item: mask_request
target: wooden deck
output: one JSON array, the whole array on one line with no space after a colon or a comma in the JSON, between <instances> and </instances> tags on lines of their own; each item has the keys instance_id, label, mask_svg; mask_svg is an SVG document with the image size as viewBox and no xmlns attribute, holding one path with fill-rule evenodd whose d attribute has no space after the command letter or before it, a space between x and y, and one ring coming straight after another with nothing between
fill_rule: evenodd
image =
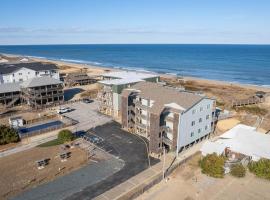
<instances>
[{"instance_id":1,"label":"wooden deck","mask_svg":"<svg viewBox=\"0 0 270 200\"><path fill-rule=\"evenodd\" d=\"M249 105L255 105L253 104L263 103L265 100L265 98L252 97L248 99L238 100L233 100L232 103L232 107L237 107Z\"/></svg>"}]
</instances>

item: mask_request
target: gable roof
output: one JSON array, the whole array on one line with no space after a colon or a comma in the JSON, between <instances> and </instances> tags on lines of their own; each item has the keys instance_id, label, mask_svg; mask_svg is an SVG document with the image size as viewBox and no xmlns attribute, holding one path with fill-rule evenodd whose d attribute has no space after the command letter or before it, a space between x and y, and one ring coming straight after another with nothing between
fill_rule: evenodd
<instances>
[{"instance_id":1,"label":"gable roof","mask_svg":"<svg viewBox=\"0 0 270 200\"><path fill-rule=\"evenodd\" d=\"M0 74L9 74L22 68L26 68L31 69L35 71L53 70L54 70L58 69L56 65L51 63L34 62L30 62L28 63L13 63L15 64L8 63L0 64Z\"/></svg>"},{"instance_id":2,"label":"gable roof","mask_svg":"<svg viewBox=\"0 0 270 200\"><path fill-rule=\"evenodd\" d=\"M36 77L28 80L21 83L20 86L24 88L35 87L47 85L63 84L62 83L62 82L56 79L46 76L42 77Z\"/></svg>"},{"instance_id":3,"label":"gable roof","mask_svg":"<svg viewBox=\"0 0 270 200\"><path fill-rule=\"evenodd\" d=\"M168 87L164 87L163 85L157 83L147 82L139 82L134 85L130 88L124 90L122 94L126 96L135 91L139 93L140 98L150 99L154 101L154 105L150 108L150 111L157 114L161 113L166 106L175 108L182 112L192 107L200 101L206 97L197 94L184 91L180 91L175 88Z\"/></svg>"}]
</instances>

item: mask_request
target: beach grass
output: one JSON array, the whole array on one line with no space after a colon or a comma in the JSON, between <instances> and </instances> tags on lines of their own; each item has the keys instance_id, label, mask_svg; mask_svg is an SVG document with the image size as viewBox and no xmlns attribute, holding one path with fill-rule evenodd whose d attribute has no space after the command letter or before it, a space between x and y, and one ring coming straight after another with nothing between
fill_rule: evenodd
<instances>
[{"instance_id":1,"label":"beach grass","mask_svg":"<svg viewBox=\"0 0 270 200\"><path fill-rule=\"evenodd\" d=\"M260 107L256 105L251 105L253 106L247 106L237 107L234 109L238 112L244 111L251 114L263 116L267 114L268 112L268 110L264 108L260 108Z\"/></svg>"}]
</instances>

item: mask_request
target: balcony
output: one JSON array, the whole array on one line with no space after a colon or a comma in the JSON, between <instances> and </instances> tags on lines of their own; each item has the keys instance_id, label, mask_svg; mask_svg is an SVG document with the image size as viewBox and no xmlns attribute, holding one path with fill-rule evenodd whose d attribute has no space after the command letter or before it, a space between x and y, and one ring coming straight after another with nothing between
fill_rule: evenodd
<instances>
[{"instance_id":1,"label":"balcony","mask_svg":"<svg viewBox=\"0 0 270 200\"><path fill-rule=\"evenodd\" d=\"M142 129L146 129L148 127L144 124L140 123L137 122L136 125L137 127Z\"/></svg>"},{"instance_id":2,"label":"balcony","mask_svg":"<svg viewBox=\"0 0 270 200\"><path fill-rule=\"evenodd\" d=\"M168 138L164 136L162 138L162 142L168 145L172 145L172 140L171 140Z\"/></svg>"}]
</instances>

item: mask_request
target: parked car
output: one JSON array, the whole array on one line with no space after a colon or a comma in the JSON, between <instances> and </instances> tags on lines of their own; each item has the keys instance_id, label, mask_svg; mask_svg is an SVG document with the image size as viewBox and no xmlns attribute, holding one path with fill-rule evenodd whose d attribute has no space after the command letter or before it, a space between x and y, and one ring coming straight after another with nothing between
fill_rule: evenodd
<instances>
[{"instance_id":1,"label":"parked car","mask_svg":"<svg viewBox=\"0 0 270 200\"><path fill-rule=\"evenodd\" d=\"M71 111L71 108L67 107L62 108L64 107L60 108L57 110L58 115L59 114L61 114L66 113Z\"/></svg>"},{"instance_id":2,"label":"parked car","mask_svg":"<svg viewBox=\"0 0 270 200\"><path fill-rule=\"evenodd\" d=\"M89 104L87 103L92 103L94 101L90 99L83 99L83 102Z\"/></svg>"}]
</instances>

